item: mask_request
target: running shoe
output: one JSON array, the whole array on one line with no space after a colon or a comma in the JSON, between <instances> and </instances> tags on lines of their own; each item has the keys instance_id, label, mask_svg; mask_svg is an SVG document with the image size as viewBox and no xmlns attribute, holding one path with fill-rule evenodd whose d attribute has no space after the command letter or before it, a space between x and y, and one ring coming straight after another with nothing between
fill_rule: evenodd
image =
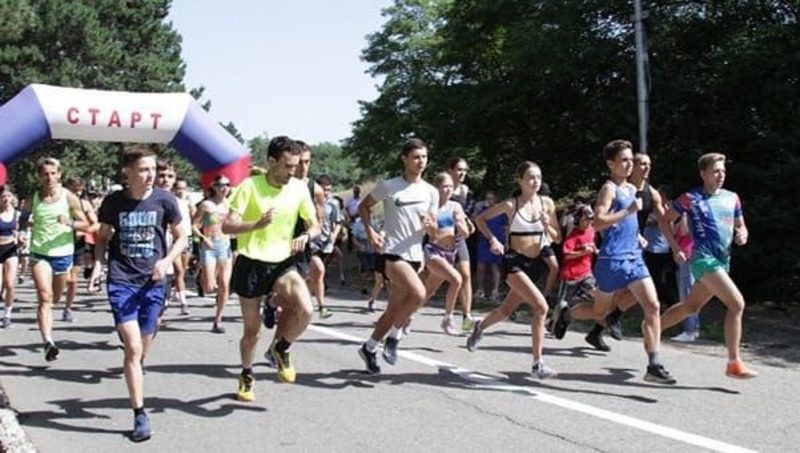
<instances>
[{"instance_id":1,"label":"running shoe","mask_svg":"<svg viewBox=\"0 0 800 453\"><path fill-rule=\"evenodd\" d=\"M139 413L141 414L136 415L134 421L134 427L131 433L131 440L135 442L140 442L145 441L151 438L153 433L151 428L150 423L148 416L144 413Z\"/></svg>"},{"instance_id":2,"label":"running shoe","mask_svg":"<svg viewBox=\"0 0 800 453\"><path fill-rule=\"evenodd\" d=\"M2 328L5 329L10 328L12 325L12 321L10 316L4 316L2 322Z\"/></svg>"},{"instance_id":3,"label":"running shoe","mask_svg":"<svg viewBox=\"0 0 800 453\"><path fill-rule=\"evenodd\" d=\"M645 381L671 385L677 382L675 378L665 369L663 365L659 364L657 365L648 365L645 377Z\"/></svg>"},{"instance_id":4,"label":"running shoe","mask_svg":"<svg viewBox=\"0 0 800 453\"><path fill-rule=\"evenodd\" d=\"M444 332L448 335L456 335L457 333L452 317L445 316L442 321L440 326Z\"/></svg>"},{"instance_id":5,"label":"running shoe","mask_svg":"<svg viewBox=\"0 0 800 453\"><path fill-rule=\"evenodd\" d=\"M220 323L214 322L211 331L214 333L221 334L225 334L226 330Z\"/></svg>"},{"instance_id":6,"label":"running shoe","mask_svg":"<svg viewBox=\"0 0 800 453\"><path fill-rule=\"evenodd\" d=\"M387 363L394 366L397 362L398 358L397 347L398 349L399 340L391 337L387 337L384 344L383 353L383 357Z\"/></svg>"},{"instance_id":7,"label":"running shoe","mask_svg":"<svg viewBox=\"0 0 800 453\"><path fill-rule=\"evenodd\" d=\"M480 327L481 321L482 320L478 319L473 322L473 328L471 333L468 337L466 342L466 346L468 350L472 352L476 350L482 338L482 333Z\"/></svg>"},{"instance_id":8,"label":"running shoe","mask_svg":"<svg viewBox=\"0 0 800 453\"><path fill-rule=\"evenodd\" d=\"M268 301L265 301L262 312L262 321L265 328L270 329L274 328L276 321L276 308L271 305Z\"/></svg>"},{"instance_id":9,"label":"running shoe","mask_svg":"<svg viewBox=\"0 0 800 453\"><path fill-rule=\"evenodd\" d=\"M683 343L687 343L694 342L698 337L698 332L687 332L685 331L671 338L672 341Z\"/></svg>"},{"instance_id":10,"label":"running shoe","mask_svg":"<svg viewBox=\"0 0 800 453\"><path fill-rule=\"evenodd\" d=\"M597 350L608 352L612 349L607 345L603 339L602 333L594 334L591 332L585 336L585 341L592 346Z\"/></svg>"},{"instance_id":11,"label":"running shoe","mask_svg":"<svg viewBox=\"0 0 800 453\"><path fill-rule=\"evenodd\" d=\"M551 378L557 376L557 372L553 369L546 365L543 361L539 361L532 366L531 374L534 378L541 379L546 379Z\"/></svg>"},{"instance_id":12,"label":"running shoe","mask_svg":"<svg viewBox=\"0 0 800 453\"><path fill-rule=\"evenodd\" d=\"M325 319L330 318L333 314L330 310L325 307L321 307L319 311L319 315L320 319Z\"/></svg>"},{"instance_id":13,"label":"running shoe","mask_svg":"<svg viewBox=\"0 0 800 453\"><path fill-rule=\"evenodd\" d=\"M254 392L254 382L255 380L253 374L241 374L239 377L239 382L236 397L237 400L245 402L250 402L254 401L255 397Z\"/></svg>"},{"instance_id":14,"label":"running shoe","mask_svg":"<svg viewBox=\"0 0 800 453\"><path fill-rule=\"evenodd\" d=\"M365 363L367 370L368 374L379 374L381 371L380 367L377 361L377 352L369 352L366 348L366 344L363 344L359 350L359 355Z\"/></svg>"},{"instance_id":15,"label":"running shoe","mask_svg":"<svg viewBox=\"0 0 800 453\"><path fill-rule=\"evenodd\" d=\"M487 297L485 292L483 291L485 290L479 290L475 292L474 297L476 299L486 299Z\"/></svg>"},{"instance_id":16,"label":"running shoe","mask_svg":"<svg viewBox=\"0 0 800 453\"><path fill-rule=\"evenodd\" d=\"M553 316L553 334L555 338L560 340L563 339L570 323L568 316L568 305L566 301L562 300L556 304Z\"/></svg>"},{"instance_id":17,"label":"running shoe","mask_svg":"<svg viewBox=\"0 0 800 453\"><path fill-rule=\"evenodd\" d=\"M49 342L45 344L44 352L46 361L49 362L53 361L57 359L60 352L59 348L52 342Z\"/></svg>"},{"instance_id":18,"label":"running shoe","mask_svg":"<svg viewBox=\"0 0 800 453\"><path fill-rule=\"evenodd\" d=\"M184 316L186 316L190 314L189 309L188 311L188 306L186 303L182 303L180 307L180 314Z\"/></svg>"},{"instance_id":19,"label":"running shoe","mask_svg":"<svg viewBox=\"0 0 800 453\"><path fill-rule=\"evenodd\" d=\"M746 367L746 366L740 359L735 361L730 361L726 368L726 374L728 377L740 379L749 379L757 377L758 373Z\"/></svg>"},{"instance_id":20,"label":"running shoe","mask_svg":"<svg viewBox=\"0 0 800 453\"><path fill-rule=\"evenodd\" d=\"M461 327L461 331L466 334L467 334L471 333L474 325L474 321L472 318L468 317L465 316L462 321Z\"/></svg>"},{"instance_id":21,"label":"running shoe","mask_svg":"<svg viewBox=\"0 0 800 453\"><path fill-rule=\"evenodd\" d=\"M273 343L270 349L270 353L277 365L279 380L286 383L294 383L296 379L296 372L291 362L289 351L278 352L276 348L277 343Z\"/></svg>"},{"instance_id":22,"label":"running shoe","mask_svg":"<svg viewBox=\"0 0 800 453\"><path fill-rule=\"evenodd\" d=\"M374 313L375 311L374 305L375 303L374 299L370 299L367 303L367 308L369 312Z\"/></svg>"},{"instance_id":23,"label":"running shoe","mask_svg":"<svg viewBox=\"0 0 800 453\"><path fill-rule=\"evenodd\" d=\"M72 312L69 308L64 308L62 312L62 321L71 323L75 321Z\"/></svg>"}]
</instances>

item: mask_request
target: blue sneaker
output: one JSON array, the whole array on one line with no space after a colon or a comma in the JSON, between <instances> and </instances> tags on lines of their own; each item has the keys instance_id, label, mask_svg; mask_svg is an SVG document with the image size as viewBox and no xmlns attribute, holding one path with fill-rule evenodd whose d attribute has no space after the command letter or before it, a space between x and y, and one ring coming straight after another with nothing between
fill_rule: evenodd
<instances>
[{"instance_id":1,"label":"blue sneaker","mask_svg":"<svg viewBox=\"0 0 800 453\"><path fill-rule=\"evenodd\" d=\"M394 366L397 362L398 358L397 348L400 340L391 337L387 337L384 343L383 356L386 362Z\"/></svg>"},{"instance_id":2,"label":"blue sneaker","mask_svg":"<svg viewBox=\"0 0 800 453\"><path fill-rule=\"evenodd\" d=\"M134 426L133 430L131 434L131 439L135 442L141 442L147 440L151 438L153 433L150 424L148 416L144 413L135 416L134 422Z\"/></svg>"}]
</instances>

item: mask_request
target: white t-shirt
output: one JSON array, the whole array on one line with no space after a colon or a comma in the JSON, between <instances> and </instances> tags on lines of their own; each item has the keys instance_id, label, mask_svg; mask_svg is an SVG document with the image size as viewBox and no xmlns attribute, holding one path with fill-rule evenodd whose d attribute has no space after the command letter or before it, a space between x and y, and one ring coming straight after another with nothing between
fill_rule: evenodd
<instances>
[{"instance_id":1,"label":"white t-shirt","mask_svg":"<svg viewBox=\"0 0 800 453\"><path fill-rule=\"evenodd\" d=\"M422 240L425 234L420 215L427 212L435 222L439 201L439 197L437 189L425 181L410 183L401 176L379 182L370 195L378 202L383 201L385 221L384 220L385 242L383 253L400 256L403 260L419 262L423 261Z\"/></svg>"}]
</instances>

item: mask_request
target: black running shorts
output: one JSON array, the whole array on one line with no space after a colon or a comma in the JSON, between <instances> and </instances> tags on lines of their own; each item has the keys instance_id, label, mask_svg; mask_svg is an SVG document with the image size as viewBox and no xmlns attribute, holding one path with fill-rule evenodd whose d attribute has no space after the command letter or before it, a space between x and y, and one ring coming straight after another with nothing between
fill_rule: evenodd
<instances>
[{"instance_id":1,"label":"black running shorts","mask_svg":"<svg viewBox=\"0 0 800 453\"><path fill-rule=\"evenodd\" d=\"M269 294L272 290L275 283L281 276L290 271L296 271L295 257L291 257L279 263L270 263L252 259L246 256L240 255L235 262L232 274L232 288L240 297L249 298L257 298Z\"/></svg>"}]
</instances>

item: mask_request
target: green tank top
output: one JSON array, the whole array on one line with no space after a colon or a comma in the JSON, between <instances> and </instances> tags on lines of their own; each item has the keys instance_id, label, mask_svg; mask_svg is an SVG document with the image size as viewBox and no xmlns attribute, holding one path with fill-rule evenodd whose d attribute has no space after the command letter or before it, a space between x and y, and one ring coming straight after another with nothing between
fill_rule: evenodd
<instances>
[{"instance_id":1,"label":"green tank top","mask_svg":"<svg viewBox=\"0 0 800 453\"><path fill-rule=\"evenodd\" d=\"M30 252L36 254L51 257L60 257L72 255L74 251L73 227L59 223L59 216L65 216L70 219L72 218L68 202L67 191L61 187L61 194L57 201L50 203L41 202L38 191L34 195L32 210L32 220L31 243Z\"/></svg>"}]
</instances>

